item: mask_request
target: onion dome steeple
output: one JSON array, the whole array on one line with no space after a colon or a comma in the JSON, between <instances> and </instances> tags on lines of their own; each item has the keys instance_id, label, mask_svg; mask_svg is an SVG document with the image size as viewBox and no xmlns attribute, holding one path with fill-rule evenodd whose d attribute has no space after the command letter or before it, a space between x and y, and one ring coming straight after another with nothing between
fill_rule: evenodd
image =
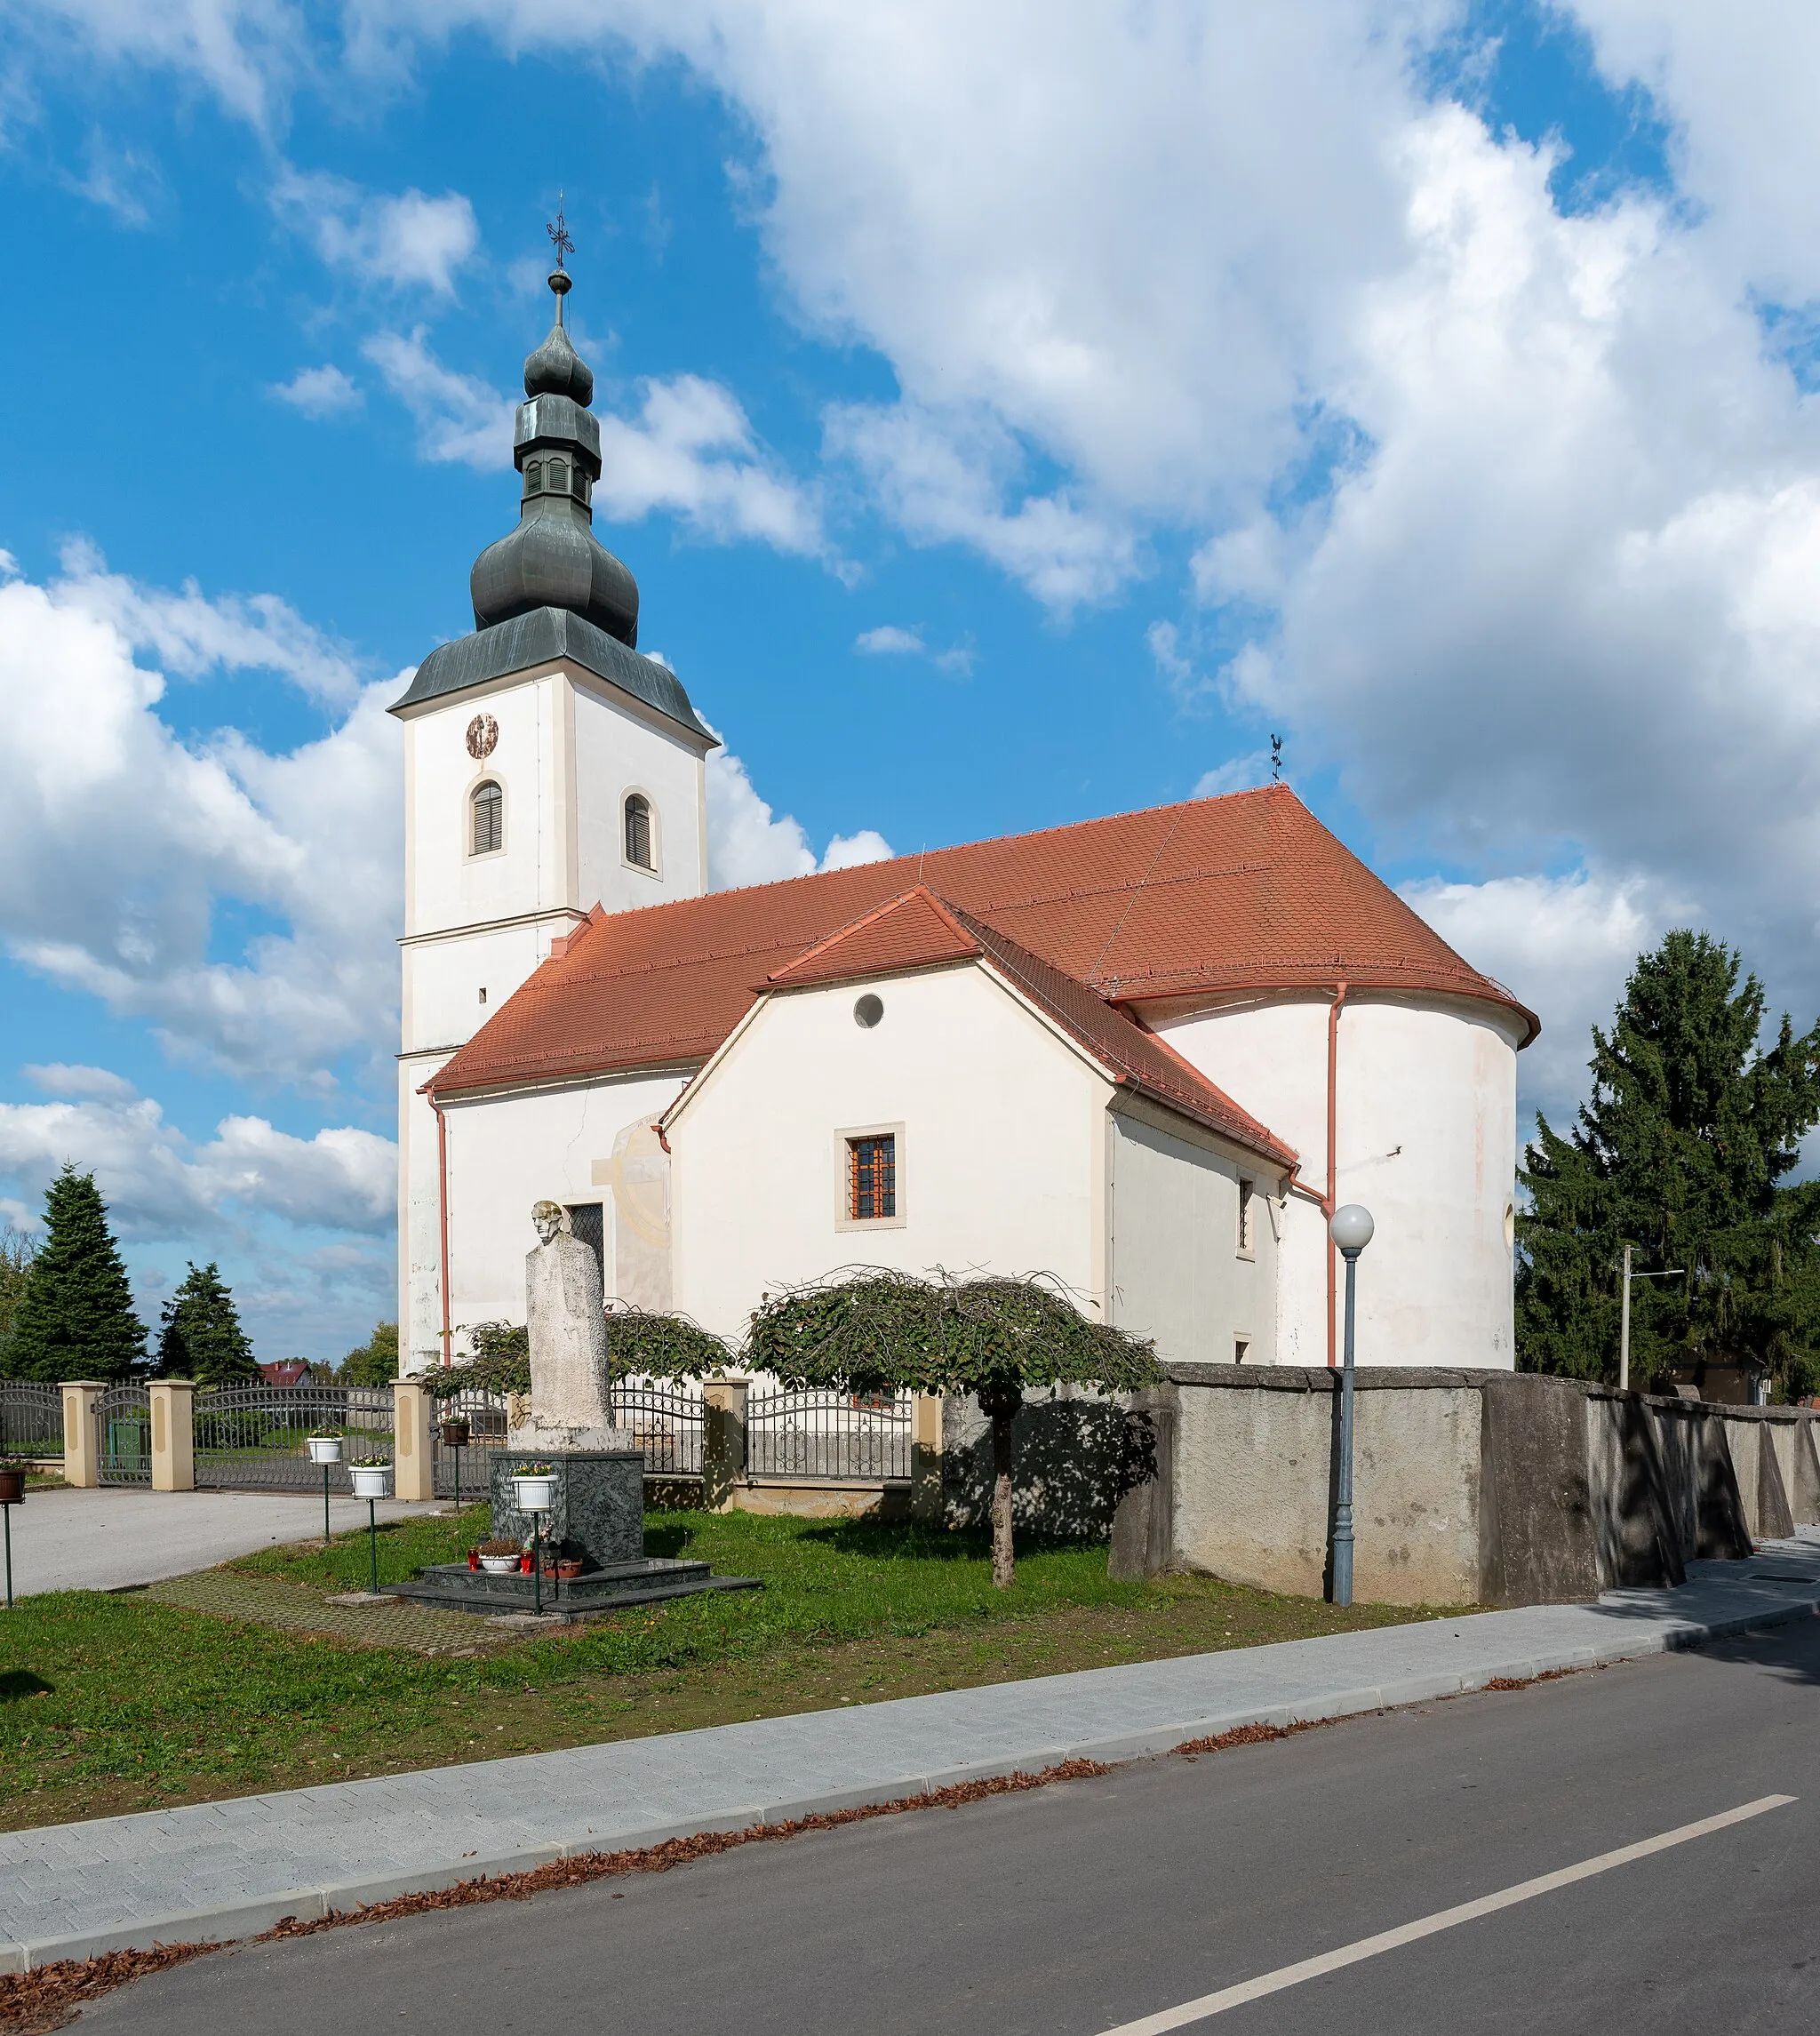
<instances>
[{"instance_id":1,"label":"onion dome steeple","mask_svg":"<svg viewBox=\"0 0 1820 2036\"><path fill-rule=\"evenodd\" d=\"M525 402L515 413L514 460L523 479L518 528L481 553L469 579L476 627L482 629L542 607L563 609L581 616L631 648L637 644L638 590L631 571L592 534L591 491L602 471L598 420L588 411L594 376L572 347L563 322L563 299L572 284L563 261L570 243L560 212L550 233L557 246L556 266L547 280L556 300L555 323L524 363Z\"/></svg>"}]
</instances>

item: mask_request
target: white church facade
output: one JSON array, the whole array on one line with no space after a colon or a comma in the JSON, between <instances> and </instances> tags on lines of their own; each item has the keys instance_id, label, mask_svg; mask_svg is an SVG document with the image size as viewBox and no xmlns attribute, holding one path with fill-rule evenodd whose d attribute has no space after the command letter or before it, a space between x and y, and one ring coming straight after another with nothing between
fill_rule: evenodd
<instances>
[{"instance_id":1,"label":"white church facade","mask_svg":"<svg viewBox=\"0 0 1820 2036\"><path fill-rule=\"evenodd\" d=\"M1505 988L1472 969L1281 785L738 890L707 890L705 756L715 744L672 671L637 652L637 587L593 536L588 497L601 468L590 376L563 331L560 269L557 326L527 362L515 457L523 479L520 524L473 569L476 632L432 652L394 710L403 724L406 875L400 1099L401 1349L407 1370L449 1361L475 1322L519 1318L531 1203L556 1200L599 1253L610 1297L686 1313L733 1341L762 1296L858 1264L1056 1275L1090 1311L1151 1336L1171 1360L1321 1364L1334 1361L1336 1271L1324 1218L1336 1201L1364 1201L1377 1219L1358 1319L1361 1363L1511 1366L1516 1056L1537 1025Z\"/></svg>"}]
</instances>

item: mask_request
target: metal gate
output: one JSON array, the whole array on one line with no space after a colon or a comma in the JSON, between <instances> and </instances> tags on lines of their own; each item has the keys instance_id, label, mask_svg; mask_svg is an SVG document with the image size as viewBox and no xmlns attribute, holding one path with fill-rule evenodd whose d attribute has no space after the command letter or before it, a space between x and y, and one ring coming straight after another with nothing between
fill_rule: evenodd
<instances>
[{"instance_id":1,"label":"metal gate","mask_svg":"<svg viewBox=\"0 0 1820 2036\"><path fill-rule=\"evenodd\" d=\"M432 1441L433 1492L439 1498L455 1498L459 1495L463 1504L480 1501L490 1494L493 1456L506 1448L507 1436L507 1403L502 1395L469 1388L438 1402ZM459 1450L443 1441L444 1424L453 1417L467 1421L469 1439Z\"/></svg>"},{"instance_id":2,"label":"metal gate","mask_svg":"<svg viewBox=\"0 0 1820 2036\"><path fill-rule=\"evenodd\" d=\"M808 1478L825 1481L907 1480L911 1472L911 1402L908 1396L782 1391L750 1396L747 1409L747 1468L753 1475Z\"/></svg>"},{"instance_id":3,"label":"metal gate","mask_svg":"<svg viewBox=\"0 0 1820 2036\"><path fill-rule=\"evenodd\" d=\"M96 1426L96 1459L100 1482L104 1485L150 1485L152 1466L149 1393L144 1385L121 1384L108 1386L96 1399L94 1412Z\"/></svg>"},{"instance_id":4,"label":"metal gate","mask_svg":"<svg viewBox=\"0 0 1820 2036\"><path fill-rule=\"evenodd\" d=\"M698 1478L701 1476L705 1413L701 1393L655 1385L637 1385L617 1384L611 1387L609 1402L610 1415L615 1425L630 1430L643 1456L646 1476Z\"/></svg>"},{"instance_id":5,"label":"metal gate","mask_svg":"<svg viewBox=\"0 0 1820 2036\"><path fill-rule=\"evenodd\" d=\"M63 1454L62 1394L61 1385L10 1380L0 1383L0 1455L37 1457L60 1457Z\"/></svg>"},{"instance_id":6,"label":"metal gate","mask_svg":"<svg viewBox=\"0 0 1820 2036\"><path fill-rule=\"evenodd\" d=\"M307 1384L294 1386L243 1385L196 1393L193 1404L195 1481L197 1488L322 1490L323 1470L309 1460L307 1444L311 1434L332 1434L342 1439L342 1461L329 1470L330 1491L350 1492L349 1463L362 1457L394 1460L395 1401L391 1389Z\"/></svg>"}]
</instances>

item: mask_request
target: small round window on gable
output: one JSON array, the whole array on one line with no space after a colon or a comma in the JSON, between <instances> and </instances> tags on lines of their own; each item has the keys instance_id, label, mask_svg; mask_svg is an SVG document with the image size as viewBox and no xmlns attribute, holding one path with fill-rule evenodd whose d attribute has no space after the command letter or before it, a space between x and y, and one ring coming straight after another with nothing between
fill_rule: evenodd
<instances>
[{"instance_id":1,"label":"small round window on gable","mask_svg":"<svg viewBox=\"0 0 1820 2036\"><path fill-rule=\"evenodd\" d=\"M884 1008L881 998L874 994L867 993L858 997L853 1007L853 1014L856 1023L863 1028L869 1029L877 1026L882 1018Z\"/></svg>"}]
</instances>

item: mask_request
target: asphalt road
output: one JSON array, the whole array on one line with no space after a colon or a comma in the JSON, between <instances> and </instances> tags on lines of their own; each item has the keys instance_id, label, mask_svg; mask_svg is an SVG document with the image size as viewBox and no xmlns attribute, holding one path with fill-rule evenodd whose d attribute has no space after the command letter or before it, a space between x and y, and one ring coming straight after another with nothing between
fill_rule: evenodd
<instances>
[{"instance_id":1,"label":"asphalt road","mask_svg":"<svg viewBox=\"0 0 1820 2036\"><path fill-rule=\"evenodd\" d=\"M736 2028L747 2036L988 2031L994 2036L1098 2036L1235 1984L1776 1793L1795 1801L1185 2026L1239 2036L1337 2030L1352 2036L1460 2036L1468 2032L1814 2032L1820 2022L1820 1621L1752 1641L1324 1728L1271 1745L1131 1765L1105 1777L743 1848L684 1869L209 1956L108 1996L84 2012L84 2030L311 2036L425 2028L443 2036L575 2030L682 2036Z\"/></svg>"}]
</instances>

